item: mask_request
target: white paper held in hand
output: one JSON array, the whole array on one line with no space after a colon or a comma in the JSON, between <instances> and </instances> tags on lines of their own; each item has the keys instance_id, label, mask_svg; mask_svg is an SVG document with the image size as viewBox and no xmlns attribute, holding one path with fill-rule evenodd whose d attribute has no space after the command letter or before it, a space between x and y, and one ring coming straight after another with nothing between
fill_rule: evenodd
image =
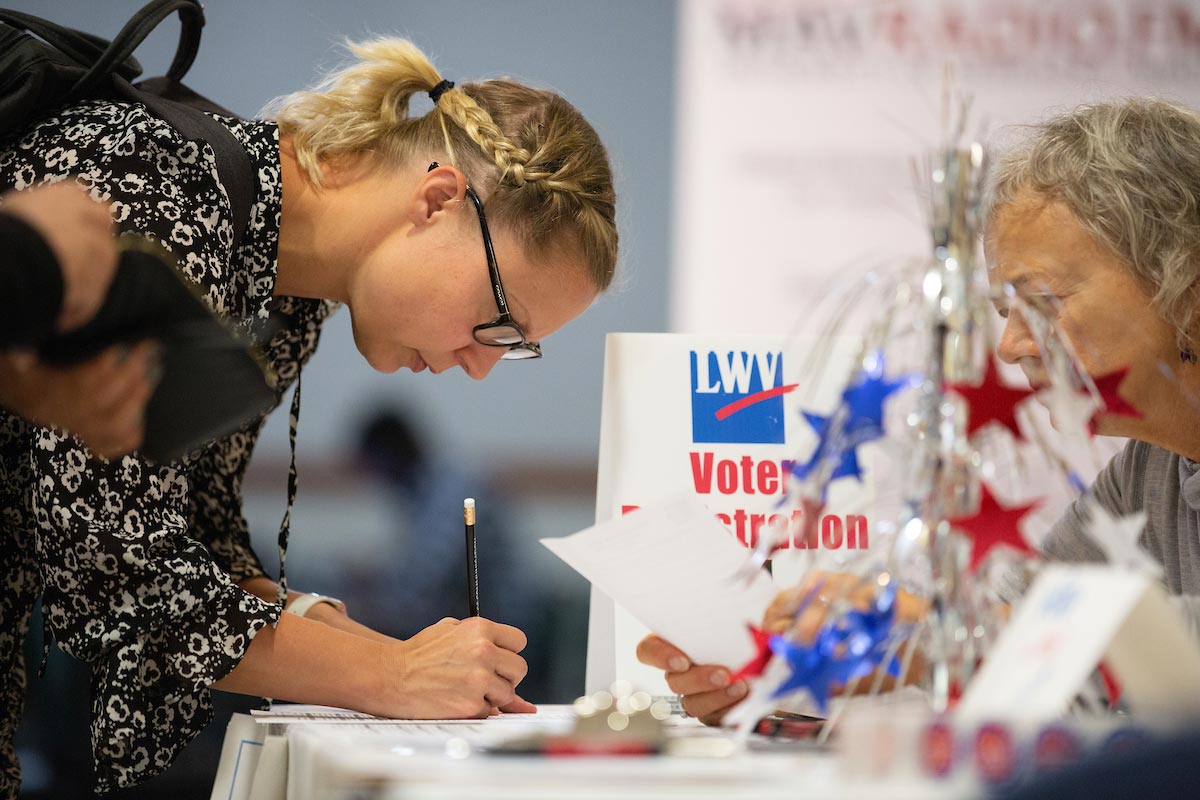
<instances>
[{"instance_id":1,"label":"white paper held in hand","mask_svg":"<svg viewBox=\"0 0 1200 800\"><path fill-rule=\"evenodd\" d=\"M760 625L765 611L778 589L764 570L750 582L737 573L750 554L697 498L680 496L630 513L563 538L540 540L543 544L651 630L683 650L695 664L722 664L735 669L754 655L754 647L745 625Z\"/></svg>"}]
</instances>

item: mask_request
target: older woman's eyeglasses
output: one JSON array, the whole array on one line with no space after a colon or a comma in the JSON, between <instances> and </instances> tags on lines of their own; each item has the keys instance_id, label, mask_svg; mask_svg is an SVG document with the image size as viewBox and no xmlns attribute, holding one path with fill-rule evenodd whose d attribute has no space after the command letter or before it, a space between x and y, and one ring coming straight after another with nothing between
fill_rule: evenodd
<instances>
[{"instance_id":1,"label":"older woman's eyeglasses","mask_svg":"<svg viewBox=\"0 0 1200 800\"><path fill-rule=\"evenodd\" d=\"M487 346L508 348L501 358L505 360L518 360L542 358L542 351L539 343L529 341L520 325L514 320L509 311L497 264L482 202L475 191L468 185L465 191L477 211L483 240L492 291L499 314L493 321L474 326L473 337L479 343ZM438 167L438 162L433 162L428 170Z\"/></svg>"}]
</instances>

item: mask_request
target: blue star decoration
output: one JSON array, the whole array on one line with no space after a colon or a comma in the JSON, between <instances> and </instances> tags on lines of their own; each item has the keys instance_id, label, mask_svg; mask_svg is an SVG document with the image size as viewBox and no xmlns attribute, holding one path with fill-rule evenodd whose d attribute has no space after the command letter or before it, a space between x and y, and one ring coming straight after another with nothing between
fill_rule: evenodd
<instances>
[{"instance_id":1,"label":"blue star decoration","mask_svg":"<svg viewBox=\"0 0 1200 800\"><path fill-rule=\"evenodd\" d=\"M794 476L805 480L814 469L828 458L838 457L840 459L829 480L845 477L855 477L861 480L862 474L854 448L844 449L831 441L829 418L808 412L802 413L819 438L817 446L808 462L802 463L798 462L792 463L791 470Z\"/></svg>"},{"instance_id":2,"label":"blue star decoration","mask_svg":"<svg viewBox=\"0 0 1200 800\"><path fill-rule=\"evenodd\" d=\"M885 363L882 352L875 352L865 359L866 366L857 373L843 392L842 401L847 406L850 416L846 428L846 435L855 446L884 436L883 415L883 406L888 397L903 388L913 385L918 380L916 375L904 375L890 380L884 377Z\"/></svg>"},{"instance_id":3,"label":"blue star decoration","mask_svg":"<svg viewBox=\"0 0 1200 800\"><path fill-rule=\"evenodd\" d=\"M840 672L835 652L828 651L828 644L820 635L811 646L793 642L782 636L776 635L771 637L769 644L773 653L785 661L791 671L790 675L774 692L772 699L778 698L802 689L807 690L822 714L826 713L829 697L835 685L839 682Z\"/></svg>"},{"instance_id":4,"label":"blue star decoration","mask_svg":"<svg viewBox=\"0 0 1200 800\"><path fill-rule=\"evenodd\" d=\"M821 712L825 713L830 695L835 687L867 675L882 664L898 631L894 627L896 591L892 585L878 594L869 608L851 610L820 630L811 645L798 643L781 636L774 636L768 641L771 651L786 662L791 671L790 676L774 691L773 699L803 689L807 690ZM900 660L893 654L886 666L888 674L895 678L900 678Z\"/></svg>"},{"instance_id":5,"label":"blue star decoration","mask_svg":"<svg viewBox=\"0 0 1200 800\"><path fill-rule=\"evenodd\" d=\"M896 588L889 584L878 594L869 608L851 610L835 623L835 629L842 634L845 647L843 656L851 673L850 679L867 674L881 664L893 639L895 616ZM899 660L894 655L887 665L888 674L895 678L899 678L900 668Z\"/></svg>"},{"instance_id":6,"label":"blue star decoration","mask_svg":"<svg viewBox=\"0 0 1200 800\"><path fill-rule=\"evenodd\" d=\"M827 459L840 459L829 480L845 477L863 478L855 449L860 445L884 436L884 404L888 397L903 388L913 385L918 376L906 375L893 379L884 378L885 367L883 355L877 351L864 360L864 367L857 372L843 392L839 411L844 422L834 438L830 418L804 411L805 418L819 437L818 445L807 463L793 463L790 471L799 479L806 479L815 468ZM826 487L822 487L823 498Z\"/></svg>"}]
</instances>

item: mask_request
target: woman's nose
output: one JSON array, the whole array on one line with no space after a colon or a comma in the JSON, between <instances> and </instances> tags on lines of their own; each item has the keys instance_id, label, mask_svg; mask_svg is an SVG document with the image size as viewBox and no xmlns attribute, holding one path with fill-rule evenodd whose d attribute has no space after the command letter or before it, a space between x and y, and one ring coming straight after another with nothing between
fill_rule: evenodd
<instances>
[{"instance_id":1,"label":"woman's nose","mask_svg":"<svg viewBox=\"0 0 1200 800\"><path fill-rule=\"evenodd\" d=\"M502 347L494 347L486 346L476 342L459 351L461 362L465 371L473 380L482 380L487 376L498 361L502 359L506 349Z\"/></svg>"},{"instance_id":2,"label":"woman's nose","mask_svg":"<svg viewBox=\"0 0 1200 800\"><path fill-rule=\"evenodd\" d=\"M1020 311L1012 310L1006 321L997 346L997 354L1004 363L1015 364L1022 358L1029 357L1035 357L1039 355L1037 345L1028 326L1020 315Z\"/></svg>"}]
</instances>

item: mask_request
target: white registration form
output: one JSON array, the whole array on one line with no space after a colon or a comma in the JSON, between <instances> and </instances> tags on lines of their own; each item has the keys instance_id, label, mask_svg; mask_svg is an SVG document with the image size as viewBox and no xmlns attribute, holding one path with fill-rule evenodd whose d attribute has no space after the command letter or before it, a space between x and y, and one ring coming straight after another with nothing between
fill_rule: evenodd
<instances>
[{"instance_id":1,"label":"white registration form","mask_svg":"<svg viewBox=\"0 0 1200 800\"><path fill-rule=\"evenodd\" d=\"M536 713L504 713L483 719L475 718L440 719L402 719L378 717L365 713L342 708L317 705L282 703L274 703L269 710L251 710L252 717L260 724L300 724L309 723L332 724L362 724L408 726L438 726L445 725L478 726L485 723L502 724L511 722L534 721L541 723L549 721L574 721L575 715L570 706L552 705L539 705Z\"/></svg>"},{"instance_id":2,"label":"white registration form","mask_svg":"<svg viewBox=\"0 0 1200 800\"><path fill-rule=\"evenodd\" d=\"M253 711L253 717L238 714L230 724L212 797L221 800L315 800L352 794L341 785L340 770L329 766L340 759L361 759L403 774L410 760L425 757L451 770L468 756L518 739L565 734L571 731L576 717L571 706L541 704L535 714L502 714L484 719L406 720L380 718L344 709L308 705L279 704L267 711Z\"/></svg>"},{"instance_id":3,"label":"white registration form","mask_svg":"<svg viewBox=\"0 0 1200 800\"><path fill-rule=\"evenodd\" d=\"M662 503L646 506L623 516L560 539L541 539L543 544L646 626L684 651L695 663L718 663L736 668L754 655L752 640L745 627L748 623L759 625L767 607L778 589L765 571L759 570L749 580L740 572L750 556L746 550L696 497L682 496Z\"/></svg>"}]
</instances>

